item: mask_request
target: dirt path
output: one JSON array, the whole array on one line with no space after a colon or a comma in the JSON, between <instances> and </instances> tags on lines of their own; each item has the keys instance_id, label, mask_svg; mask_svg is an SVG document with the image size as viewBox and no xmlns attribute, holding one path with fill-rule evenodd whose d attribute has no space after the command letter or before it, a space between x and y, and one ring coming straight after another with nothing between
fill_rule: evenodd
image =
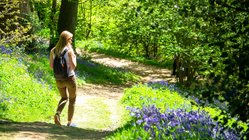
<instances>
[{"instance_id":1,"label":"dirt path","mask_svg":"<svg viewBox=\"0 0 249 140\"><path fill-rule=\"evenodd\" d=\"M171 71L168 71L170 70L164 68L160 68L153 66L146 65L128 60L116 58L104 55L105 54L91 53L91 60L95 62L103 64L110 67L113 67L125 69L134 73L141 76L142 78L142 82L166 80L170 82L175 82L175 80L171 75Z\"/></svg>"},{"instance_id":2,"label":"dirt path","mask_svg":"<svg viewBox=\"0 0 249 140\"><path fill-rule=\"evenodd\" d=\"M11 123L3 121L0 121L0 135L0 139L103 139L107 135L120 126L121 115L119 102L122 97L125 86L101 85L87 84L78 89L78 94L76 102L76 109L75 113L74 122L78 125L77 128L59 127L53 124L53 122L47 123L42 122L24 123ZM170 75L170 71L166 69L158 68L137 63L127 60L115 58L101 54L92 53L88 55L90 55L92 61L106 65L106 66L120 68L128 70L142 77L141 82L156 81L162 80L166 80L170 82L174 82L174 79ZM107 110L102 110L109 113L110 118L101 118L101 111L96 108L97 104L102 104L107 106ZM61 120L65 122L66 116ZM77 50L80 55L81 51ZM5 131L9 133L1 133ZM95 121L100 119L100 122ZM1 129L6 129L2 131Z\"/></svg>"},{"instance_id":3,"label":"dirt path","mask_svg":"<svg viewBox=\"0 0 249 140\"><path fill-rule=\"evenodd\" d=\"M111 114L110 115L111 125L107 125L103 130L107 131L111 131L114 130L120 126L120 123L121 115L119 111L119 102L122 97L124 88L128 88L125 86L101 85L87 84L80 88L79 88L77 104L78 106L85 107L89 106L90 105L86 102L89 100L96 100L100 98L109 108ZM160 68L152 66L145 65L127 60L123 59L116 58L104 55L105 54L91 53L87 53L91 56L91 61L105 65L109 67L121 68L132 72L136 74L141 76L141 82L144 83L151 81L157 81L166 80L170 82L175 82L175 78L171 77L171 73L172 72L167 69ZM77 120L76 120L78 124L87 123L85 122L94 117L89 117L89 119L86 118L86 120L81 118ZM77 116L81 116L78 114L74 115ZM93 129L97 129L93 126L92 127Z\"/></svg>"}]
</instances>

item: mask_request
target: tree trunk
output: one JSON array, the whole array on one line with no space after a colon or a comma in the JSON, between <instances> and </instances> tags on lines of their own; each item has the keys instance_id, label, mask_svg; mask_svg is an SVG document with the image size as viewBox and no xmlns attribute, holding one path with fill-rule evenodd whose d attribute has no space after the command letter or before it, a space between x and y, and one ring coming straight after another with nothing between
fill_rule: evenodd
<instances>
[{"instance_id":1,"label":"tree trunk","mask_svg":"<svg viewBox=\"0 0 249 140\"><path fill-rule=\"evenodd\" d=\"M20 6L19 4L20 8L20 11L21 15L28 16L29 15L31 11L30 4L29 0L24 0L20 1Z\"/></svg>"},{"instance_id":2,"label":"tree trunk","mask_svg":"<svg viewBox=\"0 0 249 140\"><path fill-rule=\"evenodd\" d=\"M53 0L52 5L51 13L50 18L50 22L49 26L50 32L50 39L49 50L50 50L55 46L57 38L56 37L57 33L56 35L56 25L55 16L54 16L56 12L56 8L57 4L56 0Z\"/></svg>"},{"instance_id":3,"label":"tree trunk","mask_svg":"<svg viewBox=\"0 0 249 140\"><path fill-rule=\"evenodd\" d=\"M77 18L78 4L78 0L62 0L60 10L58 25L58 36L62 31L66 30L72 33L73 34L75 34L75 30L77 22ZM75 49L74 41L73 39L73 46Z\"/></svg>"},{"instance_id":4,"label":"tree trunk","mask_svg":"<svg viewBox=\"0 0 249 140\"><path fill-rule=\"evenodd\" d=\"M156 43L154 43L153 48L153 57L156 58L157 56L158 51L158 47Z\"/></svg>"},{"instance_id":5,"label":"tree trunk","mask_svg":"<svg viewBox=\"0 0 249 140\"><path fill-rule=\"evenodd\" d=\"M90 11L89 16L89 21L88 28L86 30L86 38L87 40L90 35L92 31L92 0L90 0L90 9L89 13Z\"/></svg>"},{"instance_id":6,"label":"tree trunk","mask_svg":"<svg viewBox=\"0 0 249 140\"><path fill-rule=\"evenodd\" d=\"M30 0L20 0L20 5L19 5L21 20L18 21L24 26L28 24L31 20L30 16L34 16L33 15L31 12L30 4ZM36 51L37 51L37 47L36 46L37 40L33 37L34 31L33 25L31 25L31 27L24 35L28 36L28 39L23 40L19 43L23 45L24 45L26 53L27 52L32 53Z\"/></svg>"}]
</instances>

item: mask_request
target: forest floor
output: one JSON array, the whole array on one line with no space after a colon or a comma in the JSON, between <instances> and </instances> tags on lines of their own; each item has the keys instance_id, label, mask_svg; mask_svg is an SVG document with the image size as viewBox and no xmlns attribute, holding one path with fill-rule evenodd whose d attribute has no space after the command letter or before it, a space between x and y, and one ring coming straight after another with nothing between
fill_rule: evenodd
<instances>
[{"instance_id":1,"label":"forest floor","mask_svg":"<svg viewBox=\"0 0 249 140\"><path fill-rule=\"evenodd\" d=\"M102 139L116 129L121 125L121 117L120 106L119 102L122 97L124 89L130 87L126 85L108 85L84 84L83 86L78 88L75 113L74 116L74 122L78 126L73 128L74 127L58 126L53 124L53 119L49 122L12 122L0 120L0 140L19 139L23 139L27 140L32 139L38 140L49 139L92 139L96 140L98 139ZM141 76L141 83L145 83L151 81L155 81L166 80L170 82L175 82L175 79L171 75L171 71L167 69L142 64L123 59L116 58L96 53L89 53L92 61L111 67L121 68L129 71ZM108 110L110 113L110 118L96 118L101 116L101 111L96 108L100 102L99 101L107 106ZM62 122L66 123L66 117L62 118ZM103 126L95 127L99 124ZM77 50L79 54L82 53L78 50ZM100 121L102 122L95 122L95 120Z\"/></svg>"}]
</instances>

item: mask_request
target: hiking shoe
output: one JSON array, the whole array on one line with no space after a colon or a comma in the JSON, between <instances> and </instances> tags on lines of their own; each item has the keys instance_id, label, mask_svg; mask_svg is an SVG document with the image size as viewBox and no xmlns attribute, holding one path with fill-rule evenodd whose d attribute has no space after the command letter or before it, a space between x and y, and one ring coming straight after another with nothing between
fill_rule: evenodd
<instances>
[{"instance_id":1,"label":"hiking shoe","mask_svg":"<svg viewBox=\"0 0 249 140\"><path fill-rule=\"evenodd\" d=\"M55 114L54 119L54 123L58 125L61 125L60 121L60 117L59 114Z\"/></svg>"},{"instance_id":2,"label":"hiking shoe","mask_svg":"<svg viewBox=\"0 0 249 140\"><path fill-rule=\"evenodd\" d=\"M77 125L73 123L71 123L69 124L68 122L67 126L72 127L77 127Z\"/></svg>"}]
</instances>

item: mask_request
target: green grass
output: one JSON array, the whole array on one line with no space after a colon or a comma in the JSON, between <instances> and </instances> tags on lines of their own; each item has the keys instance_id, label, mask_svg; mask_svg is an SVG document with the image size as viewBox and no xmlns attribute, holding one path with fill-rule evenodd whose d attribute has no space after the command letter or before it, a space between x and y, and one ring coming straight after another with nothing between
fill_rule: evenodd
<instances>
[{"instance_id":1,"label":"green grass","mask_svg":"<svg viewBox=\"0 0 249 140\"><path fill-rule=\"evenodd\" d=\"M190 111L191 107L190 101L189 101L178 94L177 92L173 92L167 89L156 90L150 87L148 87L145 85L139 84L141 85L134 86L131 88L125 90L125 94L122 99L122 103L126 106L141 108L144 106L150 105L153 104L157 107L162 109L162 111L169 109L184 108Z\"/></svg>"},{"instance_id":2,"label":"green grass","mask_svg":"<svg viewBox=\"0 0 249 140\"><path fill-rule=\"evenodd\" d=\"M246 131L248 128L247 124L241 121L236 119L237 118L231 118L230 116L222 115L222 110L221 110L217 108L211 107L205 106L207 107L203 107L202 109L209 113L211 118L215 118L217 117L219 122L224 123L223 118L224 118L228 117L228 121L226 125L227 126L231 128L233 127L233 123L238 123L238 124L242 129L242 131Z\"/></svg>"},{"instance_id":3,"label":"green grass","mask_svg":"<svg viewBox=\"0 0 249 140\"><path fill-rule=\"evenodd\" d=\"M94 98L90 100L86 103L88 104L92 107L90 108L83 108L78 111L82 112L82 116L86 118L87 122L84 123L83 126L96 129L96 128L99 129L107 128L110 124L111 125L110 115L111 113L107 105L103 102L103 98Z\"/></svg>"},{"instance_id":4,"label":"green grass","mask_svg":"<svg viewBox=\"0 0 249 140\"><path fill-rule=\"evenodd\" d=\"M0 90L0 119L7 119L15 121L25 121L25 122L29 121L40 120L40 121L45 120L49 120L54 111L56 104L56 91L52 88L48 82L44 81L45 77L41 78L41 77L35 75L37 68L30 66L28 61L31 61L29 56L24 59L24 57L6 56L2 56L0 59L0 70L1 68L0 77L0 81L1 85ZM38 65L43 63L42 60L38 62ZM49 73L48 71L44 70L43 73ZM38 66L43 69L42 65Z\"/></svg>"},{"instance_id":5,"label":"green grass","mask_svg":"<svg viewBox=\"0 0 249 140\"><path fill-rule=\"evenodd\" d=\"M24 63L27 67L28 73L34 76L38 81L42 81L45 82L51 86L51 88L55 89L56 91L56 86L55 81L53 76L53 72L49 65L49 60L47 56L48 55L38 54L32 54L34 55L29 55L25 57L19 59L23 59Z\"/></svg>"},{"instance_id":6,"label":"green grass","mask_svg":"<svg viewBox=\"0 0 249 140\"><path fill-rule=\"evenodd\" d=\"M79 79L85 80L86 83L101 84L113 84L118 85L131 83L136 82L139 80L139 77L136 75L130 72L115 68L108 67L103 65L92 62L88 60L78 60L78 62L76 72L78 73L79 77Z\"/></svg>"},{"instance_id":7,"label":"green grass","mask_svg":"<svg viewBox=\"0 0 249 140\"><path fill-rule=\"evenodd\" d=\"M133 126L131 122L126 122L128 123L123 126L123 127L118 129L112 133L113 134L108 136L104 139L109 140L134 140L132 139L140 137L141 139L142 140L147 139L149 136L148 132L147 134L146 132L143 128L139 127Z\"/></svg>"},{"instance_id":8,"label":"green grass","mask_svg":"<svg viewBox=\"0 0 249 140\"><path fill-rule=\"evenodd\" d=\"M87 104L87 106L82 105L78 107L76 103L75 114L77 114L78 115L74 115L74 123L76 123L78 127L94 130L101 130L105 128L107 128L112 124L112 120L111 122L110 117L111 113L107 104L105 103L104 102L104 98L100 97L96 97L96 98L89 99L83 104ZM61 115L61 119L62 123L66 124L67 122L67 112L68 106L66 106L63 111Z\"/></svg>"}]
</instances>

